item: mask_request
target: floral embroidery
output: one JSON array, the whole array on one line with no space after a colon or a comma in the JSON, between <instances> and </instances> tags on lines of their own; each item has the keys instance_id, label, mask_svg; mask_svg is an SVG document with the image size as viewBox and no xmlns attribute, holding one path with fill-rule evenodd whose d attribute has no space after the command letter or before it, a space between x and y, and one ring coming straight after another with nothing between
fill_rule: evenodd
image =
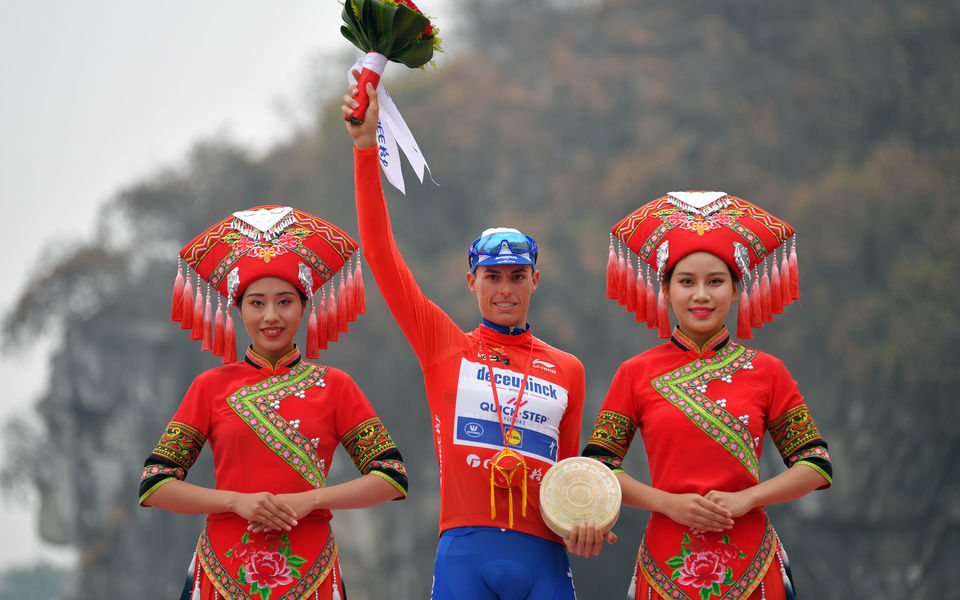
<instances>
[{"instance_id":1,"label":"floral embroidery","mask_svg":"<svg viewBox=\"0 0 960 600\"><path fill-rule=\"evenodd\" d=\"M387 451L397 449L395 444L381 420L376 417L372 417L351 428L341 439L341 443L350 455L357 468L361 473L366 474L370 469L369 463L376 457Z\"/></svg>"},{"instance_id":2,"label":"floral embroidery","mask_svg":"<svg viewBox=\"0 0 960 600\"><path fill-rule=\"evenodd\" d=\"M188 470L196 460L206 440L206 435L188 424L176 421L171 421L166 428L152 454L168 459L183 468Z\"/></svg>"},{"instance_id":3,"label":"floral embroidery","mask_svg":"<svg viewBox=\"0 0 960 600\"><path fill-rule=\"evenodd\" d=\"M281 377L276 375L255 384L241 388L227 398L227 403L270 449L312 485L316 488L323 487L325 483L320 458L311 442L272 408L271 404L291 395L300 395L311 386L322 386L327 367L318 367L302 361Z\"/></svg>"},{"instance_id":4,"label":"floral embroidery","mask_svg":"<svg viewBox=\"0 0 960 600\"><path fill-rule=\"evenodd\" d=\"M722 211L718 211L706 216L678 210L670 214L667 220L671 226L695 232L701 236L707 231L718 229L724 226L731 227L733 222L730 215Z\"/></svg>"},{"instance_id":5,"label":"floral embroidery","mask_svg":"<svg viewBox=\"0 0 960 600\"><path fill-rule=\"evenodd\" d=\"M612 453L618 460L617 468L625 456L638 427L629 417L613 411L603 410L597 415L593 431L588 441L588 445L596 445Z\"/></svg>"},{"instance_id":6,"label":"floral embroidery","mask_svg":"<svg viewBox=\"0 0 960 600\"><path fill-rule=\"evenodd\" d=\"M701 534L691 537L685 533L682 540L679 554L667 560L666 564L674 569L670 577L681 585L699 588L701 600L709 600L712 596L721 594L721 585L728 586L733 585L733 569L728 563L746 558L746 554L739 550L736 545L732 544L728 535L724 534L719 538L714 534Z\"/></svg>"},{"instance_id":7,"label":"floral embroidery","mask_svg":"<svg viewBox=\"0 0 960 600\"><path fill-rule=\"evenodd\" d=\"M789 410L771 422L768 427L772 438L785 461L790 456L800 448L814 440L822 439L807 407L802 404Z\"/></svg>"},{"instance_id":8,"label":"floral embroidery","mask_svg":"<svg viewBox=\"0 0 960 600\"><path fill-rule=\"evenodd\" d=\"M369 470L377 470L381 471L390 470L396 471L403 474L406 474L405 464L399 460L373 460L368 463Z\"/></svg>"},{"instance_id":9,"label":"floral embroidery","mask_svg":"<svg viewBox=\"0 0 960 600\"><path fill-rule=\"evenodd\" d=\"M157 474L161 474L174 477L179 480L184 480L186 476L186 470L177 466L177 468L153 464L144 468L141 479L144 480Z\"/></svg>"},{"instance_id":10,"label":"floral embroidery","mask_svg":"<svg viewBox=\"0 0 960 600\"><path fill-rule=\"evenodd\" d=\"M797 462L806 459L819 457L828 461L830 460L830 455L826 448L820 446L816 446L791 455L788 461L788 466L791 466Z\"/></svg>"},{"instance_id":11,"label":"floral embroidery","mask_svg":"<svg viewBox=\"0 0 960 600\"><path fill-rule=\"evenodd\" d=\"M748 556L733 543L726 534L711 533L692 535L684 534L679 553L667 560L666 565L673 570L668 575L652 557L644 539L638 553L639 570L661 597L691 600L679 585L698 588L700 600L709 600L714 596L720 596L719 600L741 600L749 597L760 584L775 555L776 535L771 525L767 522L763 539L755 555L744 568L742 563Z\"/></svg>"},{"instance_id":12,"label":"floral embroidery","mask_svg":"<svg viewBox=\"0 0 960 600\"><path fill-rule=\"evenodd\" d=\"M306 561L303 557L291 554L289 539L286 533L278 535L275 531L255 534L245 533L240 542L225 552L225 556L231 558L237 569L237 580L249 584L251 595L260 595L262 600L268 600L274 588L288 585L300 578L299 569Z\"/></svg>"},{"instance_id":13,"label":"floral embroidery","mask_svg":"<svg viewBox=\"0 0 960 600\"><path fill-rule=\"evenodd\" d=\"M692 424L713 439L733 456L759 481L758 459L754 450L755 441L749 429L743 422L726 411L724 407L704 395L708 383L716 379L728 379L739 370L752 368L752 360L756 355L756 351L731 341L712 357L701 358L655 378L651 384L661 395L685 414Z\"/></svg>"},{"instance_id":14,"label":"floral embroidery","mask_svg":"<svg viewBox=\"0 0 960 600\"><path fill-rule=\"evenodd\" d=\"M198 540L198 553L204 572L220 594L230 600L268 600L278 586L289 586L287 591L276 600L297 600L310 596L328 576L335 562L338 551L335 538L331 535L316 561L306 569L301 569L306 563L305 558L291 553L289 541L286 533L268 532L245 534L240 542L223 553L231 567L225 566L214 551L205 530ZM236 580L232 575L237 572Z\"/></svg>"}]
</instances>

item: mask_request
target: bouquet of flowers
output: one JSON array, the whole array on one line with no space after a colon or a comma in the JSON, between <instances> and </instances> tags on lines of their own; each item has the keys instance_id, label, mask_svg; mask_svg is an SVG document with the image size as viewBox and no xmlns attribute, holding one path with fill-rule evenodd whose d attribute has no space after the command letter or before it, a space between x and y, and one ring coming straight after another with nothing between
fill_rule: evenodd
<instances>
[{"instance_id":1,"label":"bouquet of flowers","mask_svg":"<svg viewBox=\"0 0 960 600\"><path fill-rule=\"evenodd\" d=\"M358 91L356 98L360 105L347 119L355 124L361 123L369 102L366 92L366 83L371 82L376 89L387 60L401 63L412 68L419 68L432 60L434 51L440 51L440 41L436 34L437 30L411 0L344 0L342 15L344 23L340 30L344 37L367 54L362 61L361 75L357 83Z\"/></svg>"}]
</instances>

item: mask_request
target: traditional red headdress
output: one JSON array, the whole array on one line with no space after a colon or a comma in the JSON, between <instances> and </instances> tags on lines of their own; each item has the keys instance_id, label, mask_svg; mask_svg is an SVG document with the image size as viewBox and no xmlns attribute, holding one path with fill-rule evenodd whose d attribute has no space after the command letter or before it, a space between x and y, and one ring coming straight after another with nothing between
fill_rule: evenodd
<instances>
[{"instance_id":1,"label":"traditional red headdress","mask_svg":"<svg viewBox=\"0 0 960 600\"><path fill-rule=\"evenodd\" d=\"M259 278L273 276L289 282L306 295L310 302L306 348L306 358L316 358L329 341L337 341L339 334L348 332L348 323L366 311L359 257L355 269L351 269L350 258L359 245L336 225L291 207L261 206L232 214L201 233L181 250L172 298L171 319L181 323L181 329L191 329L191 339L203 340L202 349L223 357L223 363L236 361L235 331L230 308L237 303L248 285ZM211 287L226 299L226 319L220 297L214 318L210 294ZM329 293L321 290L319 302L315 302L318 291L345 266L337 286L331 283ZM182 261L195 271L197 287L194 298L189 269L184 273ZM200 288L200 278L208 283L205 300Z\"/></svg>"},{"instance_id":2,"label":"traditional red headdress","mask_svg":"<svg viewBox=\"0 0 960 600\"><path fill-rule=\"evenodd\" d=\"M798 268L794 228L770 213L740 198L720 192L687 191L670 193L633 211L613 227L607 267L607 296L635 312L637 322L646 321L649 328L658 328L660 337L670 337L670 327L663 287L663 277L682 258L696 251L708 251L725 261L742 282L738 311L737 338L752 339L752 328L761 327L799 297ZM655 301L651 271L655 272L661 287ZM629 248L626 257L622 248L615 252L613 236ZM778 269L776 250L781 247L783 257ZM633 274L631 250L636 257L637 273ZM649 266L645 278L640 266L641 260Z\"/></svg>"}]
</instances>

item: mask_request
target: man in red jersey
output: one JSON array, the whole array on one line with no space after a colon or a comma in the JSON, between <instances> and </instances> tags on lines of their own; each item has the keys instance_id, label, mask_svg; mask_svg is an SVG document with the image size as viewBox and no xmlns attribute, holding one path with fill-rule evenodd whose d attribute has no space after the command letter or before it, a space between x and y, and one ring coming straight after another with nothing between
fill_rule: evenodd
<instances>
[{"instance_id":1,"label":"man in red jersey","mask_svg":"<svg viewBox=\"0 0 960 600\"><path fill-rule=\"evenodd\" d=\"M539 513L539 488L543 475L557 460L577 455L584 396L584 369L579 359L534 337L526 320L531 296L539 284L536 241L513 228L486 229L468 249L467 287L477 296L481 320L476 330L464 332L422 292L396 246L381 185L377 136L378 108L376 92L369 84L370 105L362 125L346 125L354 141L356 199L361 248L389 308L414 350L423 371L440 473L441 508L440 533L432 594L434 600L473 600L490 599L567 600L576 598L564 542L547 527ZM584 548L596 546L603 535L593 523L581 524L566 542L571 551L582 553ZM348 114L357 106L352 86L341 110Z\"/></svg>"}]
</instances>

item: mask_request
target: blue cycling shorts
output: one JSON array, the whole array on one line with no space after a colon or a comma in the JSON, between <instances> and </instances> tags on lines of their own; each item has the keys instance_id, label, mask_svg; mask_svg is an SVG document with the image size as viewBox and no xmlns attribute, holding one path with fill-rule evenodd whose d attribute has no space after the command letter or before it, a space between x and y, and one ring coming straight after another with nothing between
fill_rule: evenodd
<instances>
[{"instance_id":1,"label":"blue cycling shorts","mask_svg":"<svg viewBox=\"0 0 960 600\"><path fill-rule=\"evenodd\" d=\"M444 531L440 537L434 569L432 600L576 600L570 564L565 547L561 544L525 533L489 527L462 527Z\"/></svg>"}]
</instances>

